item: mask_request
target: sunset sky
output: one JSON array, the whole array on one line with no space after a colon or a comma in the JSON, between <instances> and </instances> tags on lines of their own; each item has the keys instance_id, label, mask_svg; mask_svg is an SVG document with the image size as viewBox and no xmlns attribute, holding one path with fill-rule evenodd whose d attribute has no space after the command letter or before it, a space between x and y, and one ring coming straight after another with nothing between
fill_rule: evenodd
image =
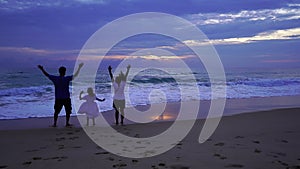
<instances>
[{"instance_id":1,"label":"sunset sky","mask_svg":"<svg viewBox=\"0 0 300 169\"><path fill-rule=\"evenodd\" d=\"M300 2L295 0L260 0L243 1L231 0L163 0L126 0L122 1L112 0L72 0L60 1L54 0L28 1L0 0L0 45L1 69L20 69L33 67L37 64L42 64L49 67L54 67L58 64L73 66L83 45L92 34L106 24L120 17L140 12L161 12L175 15L183 18L191 22L204 32L216 49L223 63L225 68L232 67L250 68L255 67L281 68L300 67ZM159 48L171 51L184 60L193 59L190 52L186 51L175 41L153 35L149 35L142 37L134 37L122 43L107 55L106 60L113 62L124 58L137 50L151 48ZM139 56L144 59L163 59L166 63L173 56L155 56ZM206 45L207 42L201 42L191 39L182 43L194 46Z\"/></svg>"}]
</instances>

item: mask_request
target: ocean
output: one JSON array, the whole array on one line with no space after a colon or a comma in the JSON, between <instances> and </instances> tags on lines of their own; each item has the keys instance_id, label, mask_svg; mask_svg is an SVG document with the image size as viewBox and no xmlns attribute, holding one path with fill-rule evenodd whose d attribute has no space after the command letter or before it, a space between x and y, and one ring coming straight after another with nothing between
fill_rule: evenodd
<instances>
[{"instance_id":1,"label":"ocean","mask_svg":"<svg viewBox=\"0 0 300 169\"><path fill-rule=\"evenodd\" d=\"M186 72L178 70L171 74L166 73L162 71L154 69L150 69L139 73L132 78L132 80L127 83L128 89L126 93L130 101L131 105L127 101L127 106L146 105L151 103L174 102L196 100L210 100L211 97L210 82L206 72L197 71L191 72ZM11 119L37 117L52 117L53 113L54 97L54 87L51 81L46 78L36 67L32 69L19 71L1 72L0 95L0 119ZM299 69L261 70L257 69L249 71L249 69L233 69L226 72L226 98L231 99L260 97L287 96L300 95L300 78ZM105 98L106 102L98 102L98 106L102 112L112 109L112 96L111 83L106 69L98 71L95 81L96 86L94 91L99 98ZM191 87L190 79L186 78L191 76L195 77L198 88L200 92L198 93L190 89ZM180 92L180 88L186 88L185 93L183 98ZM58 71L49 69L48 72L55 75ZM176 79L180 79L183 83L177 83ZM73 115L77 114L75 109L73 109ZM66 114L62 111L61 115Z\"/></svg>"}]
</instances>

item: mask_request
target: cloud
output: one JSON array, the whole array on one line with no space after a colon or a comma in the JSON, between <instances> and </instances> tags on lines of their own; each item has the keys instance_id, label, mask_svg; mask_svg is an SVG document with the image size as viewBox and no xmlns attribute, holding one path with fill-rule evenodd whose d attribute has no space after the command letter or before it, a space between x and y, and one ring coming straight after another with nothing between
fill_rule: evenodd
<instances>
[{"instance_id":1,"label":"cloud","mask_svg":"<svg viewBox=\"0 0 300 169\"><path fill-rule=\"evenodd\" d=\"M105 4L109 1L107 0L74 0L77 2L85 4Z\"/></svg>"},{"instance_id":2,"label":"cloud","mask_svg":"<svg viewBox=\"0 0 300 169\"><path fill-rule=\"evenodd\" d=\"M270 9L248 10L241 10L240 12L234 13L203 13L187 15L186 18L192 22L197 25L223 24L226 24L236 22L259 21L267 20L278 21L291 20L295 20L300 19L300 8L297 8L300 4L289 4L288 7L278 8L274 9Z\"/></svg>"},{"instance_id":3,"label":"cloud","mask_svg":"<svg viewBox=\"0 0 300 169\"><path fill-rule=\"evenodd\" d=\"M280 59L274 60L276 59L272 60L263 60L260 62L267 63L291 63L300 62L300 59Z\"/></svg>"},{"instance_id":4,"label":"cloud","mask_svg":"<svg viewBox=\"0 0 300 169\"><path fill-rule=\"evenodd\" d=\"M103 55L99 55L99 53L103 53L104 49L86 49L82 55L81 58L82 61L90 61L102 59L115 60L131 59L135 59L139 58L147 60L166 60L181 59L185 59L195 57L192 55L183 55L179 56L171 55L150 55L152 54L146 55L125 55L127 54L120 55L116 55L112 54L104 56ZM79 52L81 51L79 50L54 50L42 49L38 49L27 47L0 47L0 52L20 53L22 54L34 56L56 56L48 59L52 60L76 60ZM141 49L143 48L139 48L137 49ZM60 57L63 56L65 57Z\"/></svg>"},{"instance_id":5,"label":"cloud","mask_svg":"<svg viewBox=\"0 0 300 169\"><path fill-rule=\"evenodd\" d=\"M195 46L203 46L212 44L215 45L229 45L238 44L251 43L260 41L279 40L287 40L300 39L300 28L290 28L292 29L279 30L263 32L258 34L254 36L244 37L233 38L219 39L215 39L202 41L194 40L188 40L182 42L186 44L186 45Z\"/></svg>"},{"instance_id":6,"label":"cloud","mask_svg":"<svg viewBox=\"0 0 300 169\"><path fill-rule=\"evenodd\" d=\"M69 7L81 5L102 5L106 4L111 0L67 0L63 1L59 0L29 0L25 1L19 0L0 0L0 9L6 11L21 11L29 9L45 7L49 8L58 7Z\"/></svg>"},{"instance_id":7,"label":"cloud","mask_svg":"<svg viewBox=\"0 0 300 169\"><path fill-rule=\"evenodd\" d=\"M33 8L40 7L50 7L61 6L63 3L57 0L49 1L31 1L11 0L1 0L0 3L0 9L4 11L20 11Z\"/></svg>"},{"instance_id":8,"label":"cloud","mask_svg":"<svg viewBox=\"0 0 300 169\"><path fill-rule=\"evenodd\" d=\"M164 55L160 56L156 55L145 55L143 56L135 56L137 57L149 60L168 60L179 59L183 59L195 57L192 55L185 55L181 56L169 55L170 56Z\"/></svg>"},{"instance_id":9,"label":"cloud","mask_svg":"<svg viewBox=\"0 0 300 169\"><path fill-rule=\"evenodd\" d=\"M221 12L227 12L238 11L242 9L247 10L254 10L264 8L272 8L281 6L287 3L285 0L265 0L262 2L259 0L247 1L225 0L217 0L213 1L207 0L191 0L187 1L177 0L163 0L165 1L157 0L115 0L63 0L65 1L57 0L25 0L27 1L19 0L0 0L0 10L12 12L19 11L29 10L39 8L62 8L77 7L82 6L89 10L92 8L102 7L100 9L101 10L115 11L110 15L115 15L115 13L122 12L128 14L132 13L149 11L164 12L177 15L183 15L202 12L212 12L216 11ZM105 5L105 10L103 7Z\"/></svg>"},{"instance_id":10,"label":"cloud","mask_svg":"<svg viewBox=\"0 0 300 169\"><path fill-rule=\"evenodd\" d=\"M29 54L39 55L43 55L60 54L72 54L77 53L80 51L78 50L53 50L41 49L37 49L29 47L0 47L0 51L3 52L13 52Z\"/></svg>"},{"instance_id":11,"label":"cloud","mask_svg":"<svg viewBox=\"0 0 300 169\"><path fill-rule=\"evenodd\" d=\"M300 7L300 4L288 4L289 7Z\"/></svg>"},{"instance_id":12,"label":"cloud","mask_svg":"<svg viewBox=\"0 0 300 169\"><path fill-rule=\"evenodd\" d=\"M163 61L171 60L182 59L193 58L196 56L192 55L183 55L179 56L171 55L112 55L108 56L90 55L85 55L81 60L89 61L102 59L113 60L133 59L137 59L152 60L165 60Z\"/></svg>"}]
</instances>

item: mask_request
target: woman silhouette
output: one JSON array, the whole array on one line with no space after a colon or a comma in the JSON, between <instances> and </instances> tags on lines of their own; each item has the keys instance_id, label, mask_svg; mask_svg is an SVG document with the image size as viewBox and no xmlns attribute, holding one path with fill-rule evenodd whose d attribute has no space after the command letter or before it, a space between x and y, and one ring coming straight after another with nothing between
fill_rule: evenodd
<instances>
[{"instance_id":1,"label":"woman silhouette","mask_svg":"<svg viewBox=\"0 0 300 169\"><path fill-rule=\"evenodd\" d=\"M112 81L114 90L113 101L113 106L115 110L115 122L117 126L119 123L119 112L121 112L121 123L123 126L124 122L124 116L125 102L125 98L124 91L128 74L130 69L130 65L128 65L127 68L127 70L125 74L121 71L119 75L114 79L112 72L112 68L110 65L108 68L109 74Z\"/></svg>"}]
</instances>

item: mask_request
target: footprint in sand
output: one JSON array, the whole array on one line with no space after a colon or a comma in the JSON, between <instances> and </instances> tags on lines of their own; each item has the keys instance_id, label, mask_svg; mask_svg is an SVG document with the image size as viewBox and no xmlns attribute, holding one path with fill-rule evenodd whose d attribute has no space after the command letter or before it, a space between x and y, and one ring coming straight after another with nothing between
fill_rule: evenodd
<instances>
[{"instance_id":1,"label":"footprint in sand","mask_svg":"<svg viewBox=\"0 0 300 169\"><path fill-rule=\"evenodd\" d=\"M160 167L166 166L165 163L159 163L158 166L162 166Z\"/></svg>"},{"instance_id":2,"label":"footprint in sand","mask_svg":"<svg viewBox=\"0 0 300 169\"><path fill-rule=\"evenodd\" d=\"M282 143L288 143L288 141L286 140L281 140Z\"/></svg>"},{"instance_id":3,"label":"footprint in sand","mask_svg":"<svg viewBox=\"0 0 300 169\"><path fill-rule=\"evenodd\" d=\"M56 141L61 141L67 139L64 137L59 137L61 138L56 138Z\"/></svg>"},{"instance_id":4,"label":"footprint in sand","mask_svg":"<svg viewBox=\"0 0 300 169\"><path fill-rule=\"evenodd\" d=\"M55 157L51 157L43 159L44 160L52 160L63 161L61 160L66 159L69 157L65 156L60 156L62 157L57 156Z\"/></svg>"},{"instance_id":5,"label":"footprint in sand","mask_svg":"<svg viewBox=\"0 0 300 169\"><path fill-rule=\"evenodd\" d=\"M240 164L228 164L230 165L226 165L225 168L243 168L244 166Z\"/></svg>"},{"instance_id":6,"label":"footprint in sand","mask_svg":"<svg viewBox=\"0 0 300 169\"><path fill-rule=\"evenodd\" d=\"M245 137L243 136L239 136L239 135L234 138L236 139L241 139Z\"/></svg>"},{"instance_id":7,"label":"footprint in sand","mask_svg":"<svg viewBox=\"0 0 300 169\"><path fill-rule=\"evenodd\" d=\"M34 157L31 159L36 160L42 160L42 157Z\"/></svg>"},{"instance_id":8,"label":"footprint in sand","mask_svg":"<svg viewBox=\"0 0 300 169\"><path fill-rule=\"evenodd\" d=\"M99 152L95 153L95 155L105 154L109 154L109 152Z\"/></svg>"},{"instance_id":9,"label":"footprint in sand","mask_svg":"<svg viewBox=\"0 0 300 169\"><path fill-rule=\"evenodd\" d=\"M284 157L287 155L285 153L277 152L270 152L273 154L278 155Z\"/></svg>"},{"instance_id":10,"label":"footprint in sand","mask_svg":"<svg viewBox=\"0 0 300 169\"><path fill-rule=\"evenodd\" d=\"M151 168L154 169L158 169L158 167L154 165L152 165Z\"/></svg>"},{"instance_id":11,"label":"footprint in sand","mask_svg":"<svg viewBox=\"0 0 300 169\"><path fill-rule=\"evenodd\" d=\"M29 165L33 162L29 161L25 161L27 162L24 162L21 164L25 165Z\"/></svg>"},{"instance_id":12,"label":"footprint in sand","mask_svg":"<svg viewBox=\"0 0 300 169\"><path fill-rule=\"evenodd\" d=\"M170 168L173 169L189 169L190 167L178 164L174 164L176 165L171 165Z\"/></svg>"},{"instance_id":13,"label":"footprint in sand","mask_svg":"<svg viewBox=\"0 0 300 169\"><path fill-rule=\"evenodd\" d=\"M0 168L7 168L9 166L5 165L0 165Z\"/></svg>"},{"instance_id":14,"label":"footprint in sand","mask_svg":"<svg viewBox=\"0 0 300 169\"><path fill-rule=\"evenodd\" d=\"M68 132L67 135L73 135L75 133L71 132Z\"/></svg>"},{"instance_id":15,"label":"footprint in sand","mask_svg":"<svg viewBox=\"0 0 300 169\"><path fill-rule=\"evenodd\" d=\"M256 144L260 144L260 141L255 140L251 141Z\"/></svg>"},{"instance_id":16,"label":"footprint in sand","mask_svg":"<svg viewBox=\"0 0 300 169\"><path fill-rule=\"evenodd\" d=\"M273 162L273 163L277 163L276 162L282 165L282 166L286 166L287 168L288 164L284 162L283 162L280 160L276 160L274 161Z\"/></svg>"},{"instance_id":17,"label":"footprint in sand","mask_svg":"<svg viewBox=\"0 0 300 169\"><path fill-rule=\"evenodd\" d=\"M177 149L181 149L181 147L183 144L181 142L177 144L176 143L176 147Z\"/></svg>"},{"instance_id":18,"label":"footprint in sand","mask_svg":"<svg viewBox=\"0 0 300 169\"><path fill-rule=\"evenodd\" d=\"M137 163L139 161L135 159L132 160L133 163Z\"/></svg>"},{"instance_id":19,"label":"footprint in sand","mask_svg":"<svg viewBox=\"0 0 300 169\"><path fill-rule=\"evenodd\" d=\"M227 159L227 157L221 155L221 154L216 153L212 156L218 157L223 160Z\"/></svg>"},{"instance_id":20,"label":"footprint in sand","mask_svg":"<svg viewBox=\"0 0 300 169\"><path fill-rule=\"evenodd\" d=\"M61 160L66 159L69 157L64 156L56 158L58 162L59 161L63 161Z\"/></svg>"},{"instance_id":21,"label":"footprint in sand","mask_svg":"<svg viewBox=\"0 0 300 169\"><path fill-rule=\"evenodd\" d=\"M106 158L110 161L114 161L115 159L112 157L111 157Z\"/></svg>"},{"instance_id":22,"label":"footprint in sand","mask_svg":"<svg viewBox=\"0 0 300 169\"><path fill-rule=\"evenodd\" d=\"M214 144L216 146L224 146L226 144L222 142Z\"/></svg>"},{"instance_id":23,"label":"footprint in sand","mask_svg":"<svg viewBox=\"0 0 300 169\"><path fill-rule=\"evenodd\" d=\"M69 140L74 140L80 138L77 136L73 136L75 137L70 137Z\"/></svg>"},{"instance_id":24,"label":"footprint in sand","mask_svg":"<svg viewBox=\"0 0 300 169\"><path fill-rule=\"evenodd\" d=\"M61 157L52 157L51 159L55 160L53 159L59 159Z\"/></svg>"},{"instance_id":25,"label":"footprint in sand","mask_svg":"<svg viewBox=\"0 0 300 169\"><path fill-rule=\"evenodd\" d=\"M64 145L59 145L58 147L59 151L60 149L64 149L65 148Z\"/></svg>"},{"instance_id":26,"label":"footprint in sand","mask_svg":"<svg viewBox=\"0 0 300 169\"><path fill-rule=\"evenodd\" d=\"M125 167L128 165L125 163L120 163L118 164L113 165L113 168L119 167L117 168Z\"/></svg>"},{"instance_id":27,"label":"footprint in sand","mask_svg":"<svg viewBox=\"0 0 300 169\"><path fill-rule=\"evenodd\" d=\"M261 153L261 150L257 149L255 149L254 152L257 153Z\"/></svg>"}]
</instances>

